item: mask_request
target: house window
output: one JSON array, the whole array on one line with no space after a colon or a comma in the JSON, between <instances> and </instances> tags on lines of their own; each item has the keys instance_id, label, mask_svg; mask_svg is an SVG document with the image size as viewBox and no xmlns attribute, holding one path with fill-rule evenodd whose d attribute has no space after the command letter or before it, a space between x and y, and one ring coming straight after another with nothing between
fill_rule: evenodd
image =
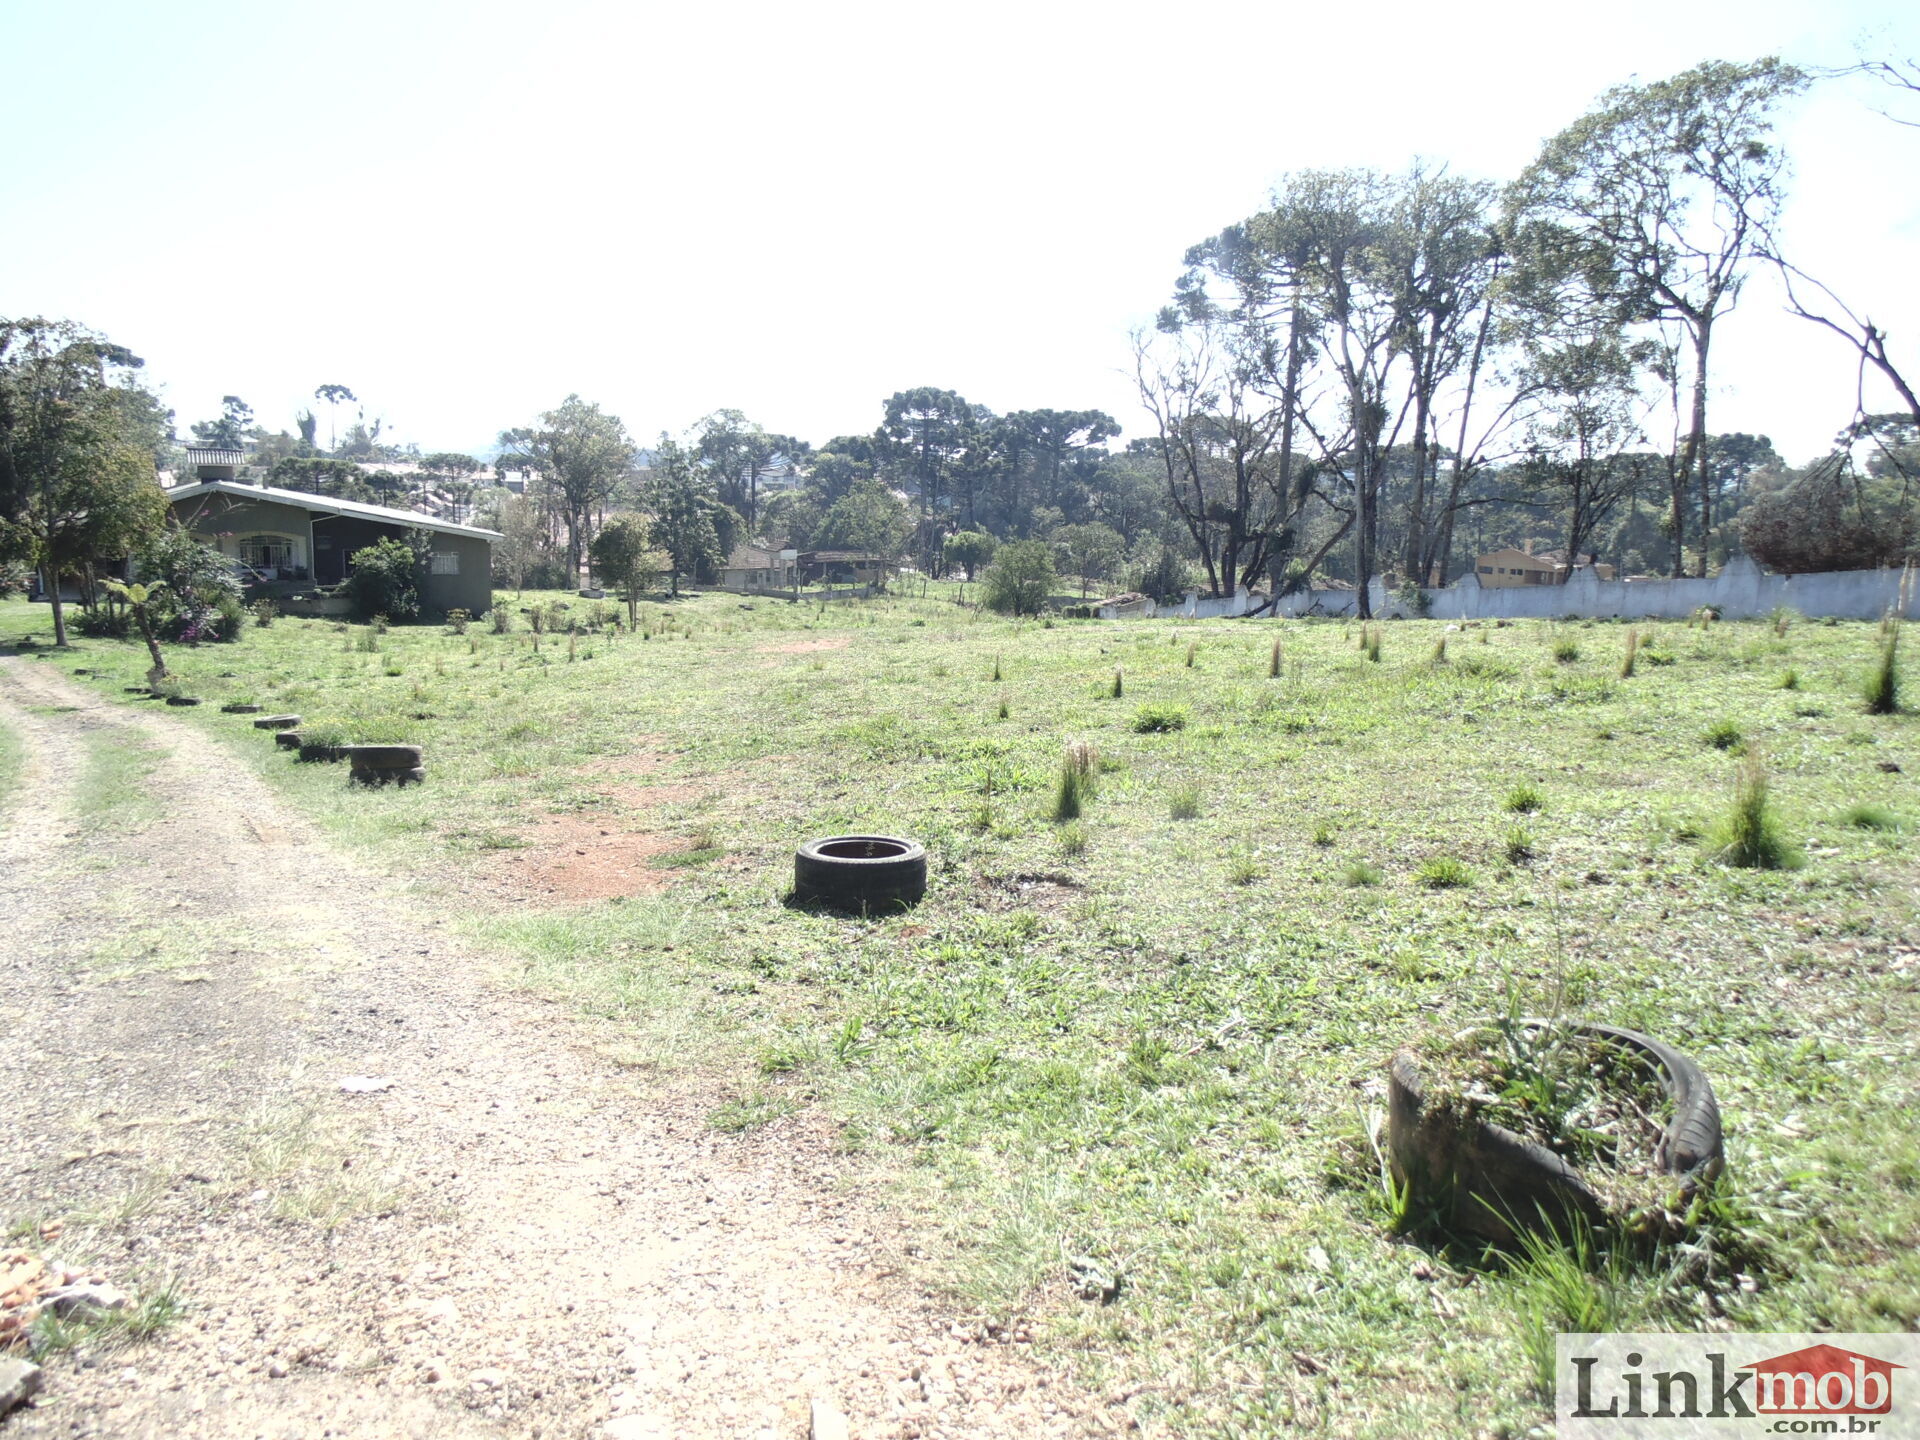
<instances>
[{"instance_id":1,"label":"house window","mask_svg":"<svg viewBox=\"0 0 1920 1440\"><path fill-rule=\"evenodd\" d=\"M457 575L459 571L459 555L457 551L434 551L431 557L430 574L435 575Z\"/></svg>"},{"instance_id":2,"label":"house window","mask_svg":"<svg viewBox=\"0 0 1920 1440\"><path fill-rule=\"evenodd\" d=\"M242 564L258 572L275 572L293 564L293 543L288 537L266 534L243 536L236 543L237 554Z\"/></svg>"},{"instance_id":3,"label":"house window","mask_svg":"<svg viewBox=\"0 0 1920 1440\"><path fill-rule=\"evenodd\" d=\"M1479 572L1483 574L1491 574L1495 573L1494 567L1484 566L1479 566Z\"/></svg>"}]
</instances>

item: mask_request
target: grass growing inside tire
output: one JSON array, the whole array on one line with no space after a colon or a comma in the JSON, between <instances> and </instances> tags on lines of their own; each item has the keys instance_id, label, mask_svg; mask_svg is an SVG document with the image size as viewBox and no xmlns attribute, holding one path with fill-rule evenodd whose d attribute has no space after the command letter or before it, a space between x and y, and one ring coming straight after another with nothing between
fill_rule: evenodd
<instances>
[{"instance_id":1,"label":"grass growing inside tire","mask_svg":"<svg viewBox=\"0 0 1920 1440\"><path fill-rule=\"evenodd\" d=\"M1567 627L1538 621L1460 631L1436 666L1440 622L1386 622L1377 663L1334 621L1006 621L961 607L938 585L926 599L742 609L732 595L643 604L639 634L532 637L520 608L579 599L500 593L513 629L394 626L361 651L354 628L283 618L231 645L167 651L200 708L142 713L213 737L336 838L396 871L503 953L516 980L617 1028L640 1075L699 1065L729 1074L747 1126L788 1102L827 1122L837 1162L896 1204L923 1255L917 1273L990 1313L1035 1316L1043 1348L1115 1389L1136 1387L1147 1422L1186 1436L1262 1436L1301 1426L1343 1436L1464 1435L1548 1419L1528 1377L1522 1292L1395 1239L1370 1141L1381 1061L1413 1033L1459 1030L1516 1004L1620 1024L1670 1040L1708 1065L1728 1124L1727 1172L1712 1198L1716 1270L1659 1281L1671 1315L1749 1330L1920 1326L1920 1140L1912 1134L1920 1008L1909 957L1920 952L1912 831L1851 822L1850 806L1920 817L1920 716L1867 713L1859 687L1885 644L1872 623L1578 626L1578 659L1554 658ZM929 893L912 913L869 921L781 906L801 839L841 833L909 834L929 848ZM503 888L565 828L658 835L668 856L711 836L709 863L635 867L647 883L616 899L528 904ZM294 765L223 703L239 693L362 741L424 744L428 784L350 793L344 766ZM1767 815L1805 861L1797 870L1727 865L1714 854L1742 757L1702 741L1724 719L1767 764ZM1100 788L1072 844L1050 819L1064 746L1097 746ZM142 646L87 640L73 654L94 694L115 700L145 670ZM1064 1257L1089 1256L1124 1280L1113 1304L1079 1301ZM0 635L47 637L46 608L0 601ZM1418 872L1434 856L1457 859L1474 883L1429 889ZM1169 797L1189 785L1205 797L1197 814L1176 820ZM1510 812L1506 798L1524 783L1545 803ZM1509 857L1509 833L1524 814L1528 858ZM1619 676L1629 629L1640 635L1632 677ZM1257 851L1257 876L1242 884L1234 858Z\"/></svg>"}]
</instances>

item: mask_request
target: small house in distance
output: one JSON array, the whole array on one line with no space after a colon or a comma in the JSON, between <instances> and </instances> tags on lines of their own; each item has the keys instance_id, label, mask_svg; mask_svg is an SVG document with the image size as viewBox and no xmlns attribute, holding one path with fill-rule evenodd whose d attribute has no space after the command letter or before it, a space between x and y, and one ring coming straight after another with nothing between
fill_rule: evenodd
<instances>
[{"instance_id":1,"label":"small house in distance","mask_svg":"<svg viewBox=\"0 0 1920 1440\"><path fill-rule=\"evenodd\" d=\"M763 541L737 543L721 570L721 588L740 593L793 592L797 590L800 582L796 551Z\"/></svg>"},{"instance_id":2,"label":"small house in distance","mask_svg":"<svg viewBox=\"0 0 1920 1440\"><path fill-rule=\"evenodd\" d=\"M243 580L250 584L333 586L346 578L351 555L384 539L403 539L408 530L427 531L433 542L421 592L422 608L441 613L458 607L478 616L492 608L491 547L498 533L425 514L217 478L179 486L165 493L172 512L182 527L218 549L238 566Z\"/></svg>"},{"instance_id":3,"label":"small house in distance","mask_svg":"<svg viewBox=\"0 0 1920 1440\"><path fill-rule=\"evenodd\" d=\"M1593 566L1599 578L1609 580L1615 578L1612 565L1595 565L1591 554L1578 557L1575 566L1570 566L1562 552L1532 553L1530 543L1527 549L1505 548L1478 556L1475 563L1475 575L1481 588L1503 588L1527 585L1553 585L1565 583L1576 566Z\"/></svg>"}]
</instances>

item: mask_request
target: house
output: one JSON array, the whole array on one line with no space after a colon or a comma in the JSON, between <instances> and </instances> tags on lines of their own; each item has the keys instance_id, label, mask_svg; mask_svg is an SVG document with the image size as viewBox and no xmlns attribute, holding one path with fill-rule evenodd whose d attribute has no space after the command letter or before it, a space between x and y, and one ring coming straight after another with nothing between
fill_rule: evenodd
<instances>
[{"instance_id":1,"label":"house","mask_svg":"<svg viewBox=\"0 0 1920 1440\"><path fill-rule=\"evenodd\" d=\"M896 562L878 554L854 550L816 550L798 553L797 561L803 582L833 584L884 584L887 575Z\"/></svg>"},{"instance_id":2,"label":"house","mask_svg":"<svg viewBox=\"0 0 1920 1440\"><path fill-rule=\"evenodd\" d=\"M422 608L439 614L460 607L477 616L492 608L491 546L500 534L421 513L216 478L179 486L165 493L174 517L186 529L230 557L250 584L309 581L324 587L345 579L351 555L384 539L402 539L408 530L425 531L431 538L430 558L421 589Z\"/></svg>"},{"instance_id":3,"label":"house","mask_svg":"<svg viewBox=\"0 0 1920 1440\"><path fill-rule=\"evenodd\" d=\"M797 590L800 582L797 551L765 541L753 541L736 545L722 568L720 588L741 593L788 592Z\"/></svg>"},{"instance_id":4,"label":"house","mask_svg":"<svg viewBox=\"0 0 1920 1440\"><path fill-rule=\"evenodd\" d=\"M1575 567L1592 566L1600 579L1615 579L1613 565L1596 565L1592 554L1578 557L1574 565L1569 566L1564 552L1550 551L1538 554L1532 553L1532 542L1528 542L1525 549L1505 548L1478 556L1475 563L1475 573L1481 588L1504 588L1528 585L1552 585L1565 583Z\"/></svg>"}]
</instances>

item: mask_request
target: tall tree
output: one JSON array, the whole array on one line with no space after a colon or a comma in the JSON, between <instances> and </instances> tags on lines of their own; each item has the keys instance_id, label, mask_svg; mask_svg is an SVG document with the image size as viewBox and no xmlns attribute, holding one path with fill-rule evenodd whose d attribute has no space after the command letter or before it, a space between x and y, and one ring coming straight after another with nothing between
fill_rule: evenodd
<instances>
[{"instance_id":1,"label":"tall tree","mask_svg":"<svg viewBox=\"0 0 1920 1440\"><path fill-rule=\"evenodd\" d=\"M1697 482L1699 524L1698 573L1704 576L1713 517L1706 443L1711 348L1716 324L1737 302L1745 277L1781 204L1784 155L1771 143L1776 107L1806 84L1801 70L1770 57L1747 64L1708 61L1668 80L1610 90L1590 113L1552 139L1514 187L1513 205L1523 225L1556 227L1564 235L1556 249L1635 320L1677 326L1691 359L1689 418L1678 468ZM1670 518L1679 555L1683 520L1677 503Z\"/></svg>"},{"instance_id":2,"label":"tall tree","mask_svg":"<svg viewBox=\"0 0 1920 1440\"><path fill-rule=\"evenodd\" d=\"M532 473L564 525L567 534L568 586L576 585L594 517L610 497L617 482L630 472L637 452L621 420L575 395L569 395L557 409L544 413L536 427L502 432L500 464Z\"/></svg>"},{"instance_id":3,"label":"tall tree","mask_svg":"<svg viewBox=\"0 0 1920 1440\"><path fill-rule=\"evenodd\" d=\"M314 397L329 407L330 442L329 451L338 450L337 428L337 407L342 403L358 403L357 397L347 385L328 383L315 388Z\"/></svg>"},{"instance_id":4,"label":"tall tree","mask_svg":"<svg viewBox=\"0 0 1920 1440\"><path fill-rule=\"evenodd\" d=\"M924 536L936 547L944 534L953 474L970 442L975 420L975 408L955 392L929 386L895 393L886 403L883 421L874 438L889 476L911 488L918 498ZM930 570L939 558L937 547L922 560Z\"/></svg>"},{"instance_id":5,"label":"tall tree","mask_svg":"<svg viewBox=\"0 0 1920 1440\"><path fill-rule=\"evenodd\" d=\"M648 536L651 546L664 552L671 559L671 591L677 596L679 576L685 574L696 577L715 566L726 554L715 518L723 509L714 491L710 476L687 449L663 434L654 452L642 496L649 518Z\"/></svg>"},{"instance_id":6,"label":"tall tree","mask_svg":"<svg viewBox=\"0 0 1920 1440\"><path fill-rule=\"evenodd\" d=\"M62 576L97 555L113 558L127 554L165 522L165 499L155 480L155 454L169 437L166 414L132 376L143 362L130 351L70 322L30 318L0 322L0 558L18 557L42 571L51 598L56 646L68 644L60 588Z\"/></svg>"},{"instance_id":7,"label":"tall tree","mask_svg":"<svg viewBox=\"0 0 1920 1440\"><path fill-rule=\"evenodd\" d=\"M254 423L254 414L251 407L237 395L223 396L221 416L215 420L195 423L190 427L194 438L204 445L230 450L243 449L247 433Z\"/></svg>"}]
</instances>

